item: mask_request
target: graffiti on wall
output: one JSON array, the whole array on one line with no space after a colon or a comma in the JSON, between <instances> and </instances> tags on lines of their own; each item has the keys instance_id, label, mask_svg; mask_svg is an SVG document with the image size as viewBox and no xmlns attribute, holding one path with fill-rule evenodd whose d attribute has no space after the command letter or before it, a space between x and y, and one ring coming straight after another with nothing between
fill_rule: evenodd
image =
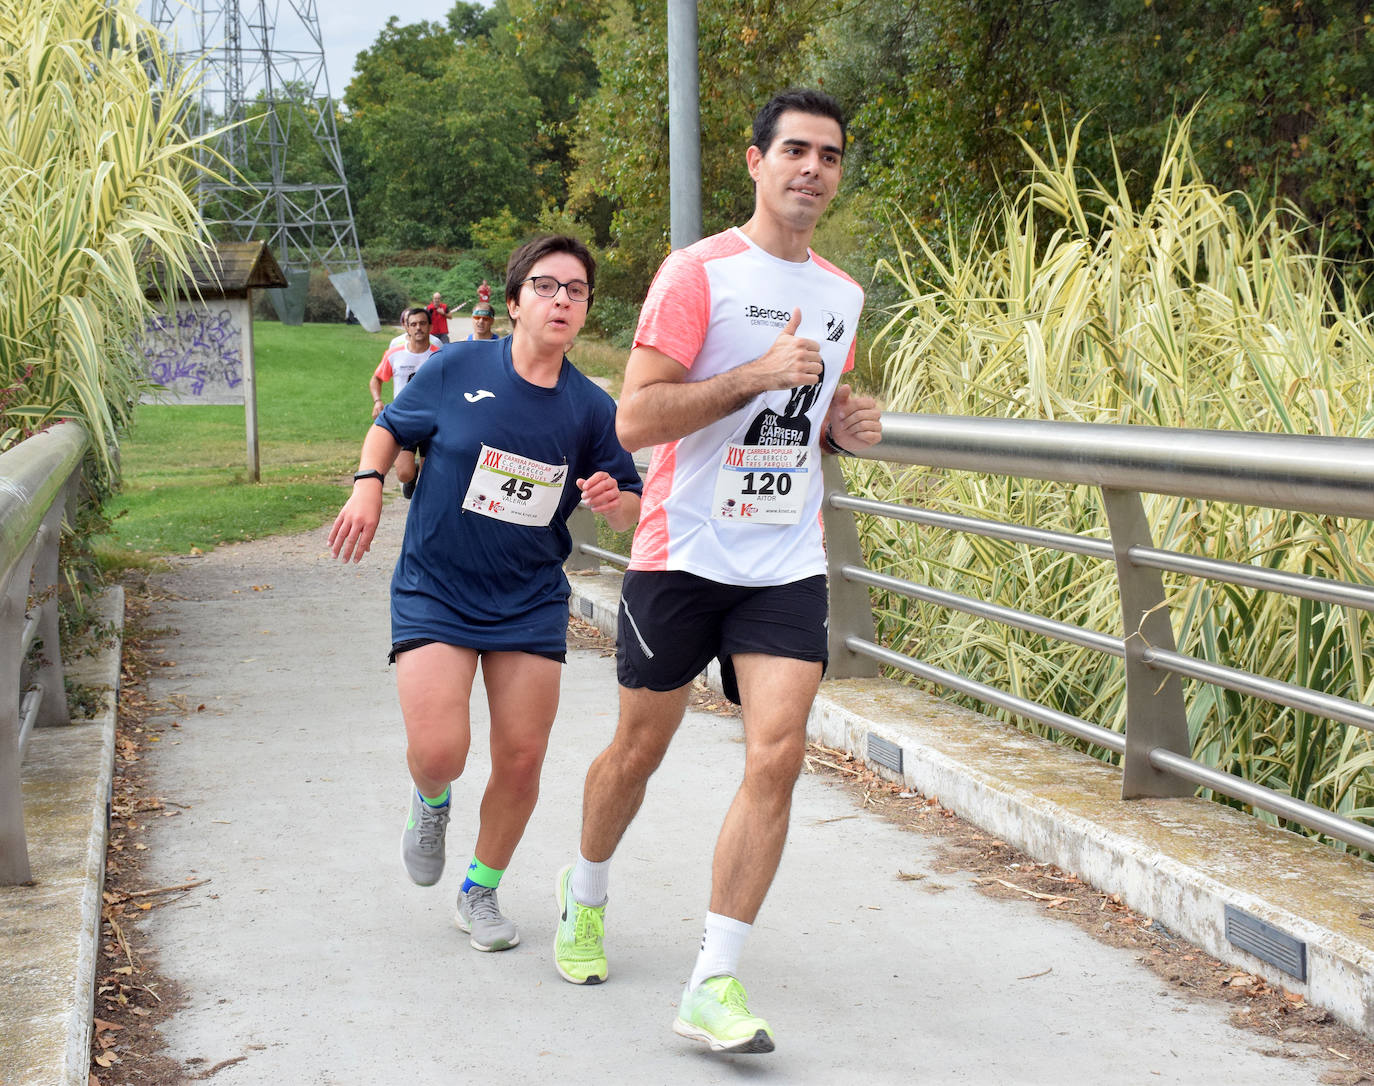
<instances>
[{"instance_id":1,"label":"graffiti on wall","mask_svg":"<svg viewBox=\"0 0 1374 1086\"><path fill-rule=\"evenodd\" d=\"M155 398L164 402L218 404L235 404L244 402L243 314L238 312L238 306L218 302L207 305L184 304L175 314L157 314L146 321L142 345L148 380L167 389Z\"/></svg>"}]
</instances>

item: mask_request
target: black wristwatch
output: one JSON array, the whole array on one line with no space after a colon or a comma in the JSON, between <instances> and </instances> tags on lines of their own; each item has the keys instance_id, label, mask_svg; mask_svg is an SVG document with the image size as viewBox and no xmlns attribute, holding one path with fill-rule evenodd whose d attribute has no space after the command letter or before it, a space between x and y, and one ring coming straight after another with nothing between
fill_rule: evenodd
<instances>
[{"instance_id":1,"label":"black wristwatch","mask_svg":"<svg viewBox=\"0 0 1374 1086\"><path fill-rule=\"evenodd\" d=\"M356 473L353 477L354 482L366 479L374 478L385 484L385 475L381 472L374 469Z\"/></svg>"}]
</instances>

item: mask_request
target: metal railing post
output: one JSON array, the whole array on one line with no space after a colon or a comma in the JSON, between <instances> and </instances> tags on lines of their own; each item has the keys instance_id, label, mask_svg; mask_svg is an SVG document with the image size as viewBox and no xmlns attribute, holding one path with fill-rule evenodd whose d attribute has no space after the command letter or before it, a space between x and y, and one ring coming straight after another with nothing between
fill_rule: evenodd
<instances>
[{"instance_id":1,"label":"metal railing post","mask_svg":"<svg viewBox=\"0 0 1374 1086\"><path fill-rule=\"evenodd\" d=\"M36 612L36 643L41 643L30 684L39 690L41 699L35 723L39 725L65 725L71 722L65 690L59 631L59 602L57 596L61 531L66 509L65 497L71 490L70 480L45 516L36 539L38 548L34 558L30 610Z\"/></svg>"},{"instance_id":2,"label":"metal railing post","mask_svg":"<svg viewBox=\"0 0 1374 1086\"><path fill-rule=\"evenodd\" d=\"M26 616L29 580L25 567L23 574L12 578L0 594L0 646L6 646L0 653L0 885L24 885L32 880L23 821L23 801L20 769L22 758L20 735L23 656L14 649L21 645Z\"/></svg>"},{"instance_id":3,"label":"metal railing post","mask_svg":"<svg viewBox=\"0 0 1374 1086\"><path fill-rule=\"evenodd\" d=\"M863 566L863 559L854 514L831 507L829 497L832 492L847 494L847 487L837 457L823 456L822 461L822 477L825 488L822 513L825 536L829 585L829 619L828 642L829 659L826 676L831 679L876 677L880 672L877 662L854 652L846 646L846 638L853 636L872 642L876 633L868 587L845 578L842 571L845 565Z\"/></svg>"},{"instance_id":4,"label":"metal railing post","mask_svg":"<svg viewBox=\"0 0 1374 1086\"><path fill-rule=\"evenodd\" d=\"M1123 758L1122 799L1192 796L1196 786L1176 776L1156 770L1150 763L1150 751L1160 747L1188 758L1192 756L1180 679L1176 674L1162 675L1145 663L1144 652L1151 648L1175 651L1175 641L1160 572L1135 566L1128 555L1133 546L1150 547L1154 544L1139 493L1106 487L1101 490L1112 538L1123 626L1126 690L1126 748Z\"/></svg>"},{"instance_id":5,"label":"metal railing post","mask_svg":"<svg viewBox=\"0 0 1374 1086\"><path fill-rule=\"evenodd\" d=\"M597 531L596 516L590 509L580 505L573 512L566 522L572 541L572 550L564 565L566 571L597 571L600 566L600 559L583 551L583 545L595 545L597 541Z\"/></svg>"},{"instance_id":6,"label":"metal railing post","mask_svg":"<svg viewBox=\"0 0 1374 1086\"><path fill-rule=\"evenodd\" d=\"M54 425L0 455L0 885L26 884L32 880L24 829L21 769L27 732L35 724L69 723L63 678L56 589L61 524L89 438L81 424L69 421ZM38 667L26 666L26 648L40 641Z\"/></svg>"}]
</instances>

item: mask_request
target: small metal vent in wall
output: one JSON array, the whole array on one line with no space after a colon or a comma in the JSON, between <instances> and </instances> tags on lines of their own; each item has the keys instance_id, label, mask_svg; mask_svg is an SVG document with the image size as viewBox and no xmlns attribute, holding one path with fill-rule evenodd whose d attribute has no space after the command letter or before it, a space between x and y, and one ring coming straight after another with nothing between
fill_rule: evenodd
<instances>
[{"instance_id":1,"label":"small metal vent in wall","mask_svg":"<svg viewBox=\"0 0 1374 1086\"><path fill-rule=\"evenodd\" d=\"M867 737L867 759L888 768L900 775L903 771L903 751L900 746L870 732Z\"/></svg>"},{"instance_id":2,"label":"small metal vent in wall","mask_svg":"<svg viewBox=\"0 0 1374 1086\"><path fill-rule=\"evenodd\" d=\"M594 606L591 600L583 597L579 602L580 610L583 618L590 620L594 613Z\"/></svg>"},{"instance_id":3,"label":"small metal vent in wall","mask_svg":"<svg viewBox=\"0 0 1374 1086\"><path fill-rule=\"evenodd\" d=\"M1227 940L1236 946L1271 964L1300 981L1307 981L1307 944L1275 927L1230 905L1224 908L1225 932Z\"/></svg>"}]
</instances>

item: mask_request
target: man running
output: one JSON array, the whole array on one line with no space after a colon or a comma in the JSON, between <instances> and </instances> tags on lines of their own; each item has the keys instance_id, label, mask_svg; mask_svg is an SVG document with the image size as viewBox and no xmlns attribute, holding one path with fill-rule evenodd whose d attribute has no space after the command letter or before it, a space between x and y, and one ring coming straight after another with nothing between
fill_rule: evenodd
<instances>
[{"instance_id":1,"label":"man running","mask_svg":"<svg viewBox=\"0 0 1374 1086\"><path fill-rule=\"evenodd\" d=\"M726 695L741 705L746 748L743 778L717 838L705 935L674 1024L676 1032L725 1052L769 1052L775 1045L768 1023L750 1012L737 973L743 946L781 859L794 785L804 756L806 720L827 660L828 600L820 512L823 490L818 455L860 451L881 439L880 413L874 399L853 395L839 377L853 366L855 332L864 296L856 282L809 250L814 228L840 184L846 121L836 100L813 90L788 90L774 97L757 115L746 160L757 198L749 222L671 254L660 268L643 306L617 412L617 433L628 450L656 446L644 488L643 509L622 591L617 644L620 714L616 734L586 774L580 856L559 874L555 963L561 975L574 984L601 983L609 973L603 944L609 863L684 715L691 682L713 657L719 658Z\"/></svg>"},{"instance_id":2,"label":"man running","mask_svg":"<svg viewBox=\"0 0 1374 1086\"><path fill-rule=\"evenodd\" d=\"M375 421L384 408L381 393L383 384L388 380L393 382L393 401L426 360L441 348L430 334L430 318L425 308L413 307L402 312L402 321L406 335L398 346L393 340L371 378L369 386L373 401L372 417ZM397 478L402 484L403 496L408 499L413 495L419 468L419 447L406 446L394 462Z\"/></svg>"}]
</instances>

